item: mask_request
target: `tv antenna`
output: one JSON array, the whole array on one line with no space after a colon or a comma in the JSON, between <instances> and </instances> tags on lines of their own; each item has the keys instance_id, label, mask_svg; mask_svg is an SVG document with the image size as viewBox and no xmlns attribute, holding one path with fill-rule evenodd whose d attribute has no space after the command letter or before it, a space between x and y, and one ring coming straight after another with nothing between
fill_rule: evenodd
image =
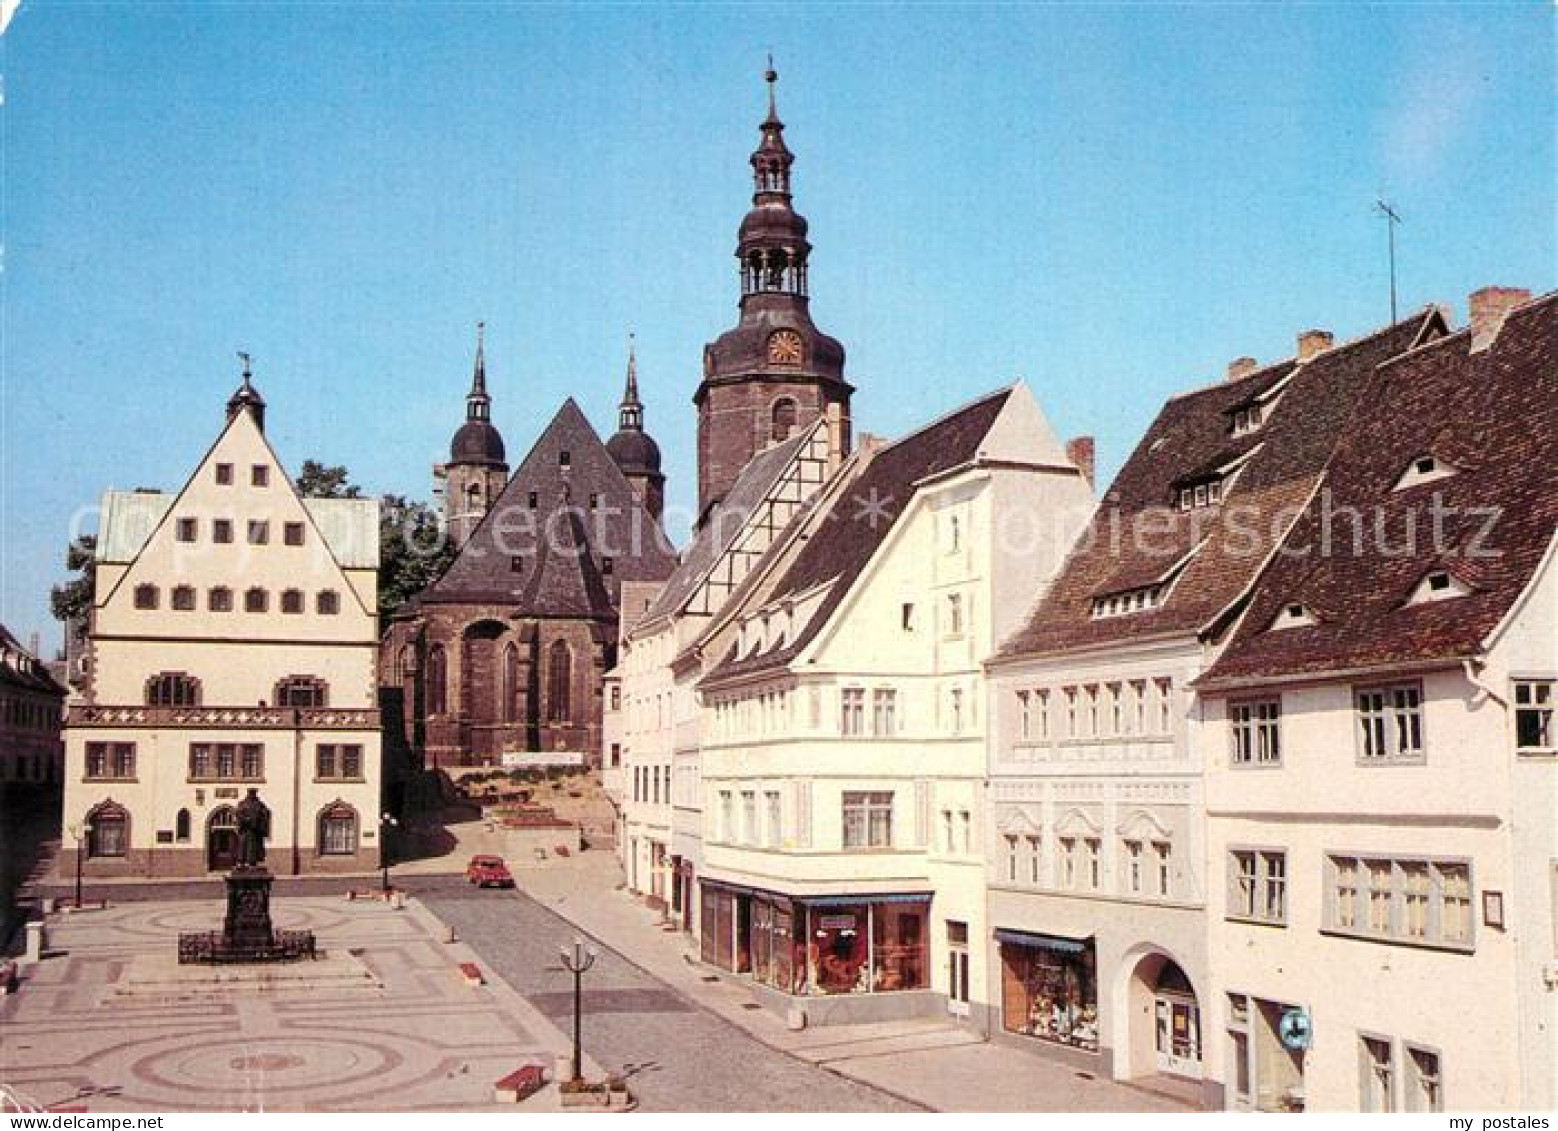
<instances>
[{"instance_id":1,"label":"tv antenna","mask_svg":"<svg viewBox=\"0 0 1558 1131\"><path fill-rule=\"evenodd\" d=\"M1389 258L1391 323L1397 320L1397 290L1395 252L1395 229L1402 221L1399 214L1383 195L1377 198L1374 207L1375 212L1384 218L1387 225Z\"/></svg>"}]
</instances>

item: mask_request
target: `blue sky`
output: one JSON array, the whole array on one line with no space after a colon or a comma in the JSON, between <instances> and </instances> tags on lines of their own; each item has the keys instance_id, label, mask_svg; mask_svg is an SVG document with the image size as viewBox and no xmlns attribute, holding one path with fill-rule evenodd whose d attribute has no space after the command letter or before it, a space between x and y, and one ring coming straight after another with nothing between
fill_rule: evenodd
<instances>
[{"instance_id":1,"label":"blue sky","mask_svg":"<svg viewBox=\"0 0 1558 1131\"><path fill-rule=\"evenodd\" d=\"M636 331L648 424L666 452L671 503L690 507L695 491L692 404L703 346L736 318L735 230L748 202L765 51L774 51L800 209L812 221L814 318L847 345L858 429L892 436L1016 376L1029 381L1061 434L1095 433L1107 479L1170 393L1216 380L1233 356L1286 357L1298 330L1318 325L1350 338L1388 319L1385 231L1370 205L1383 190L1405 216L1398 252L1402 309L1444 301L1463 319L1467 292L1489 283L1554 287L1554 13L1550 5L932 5L66 4L25 0L0 42L4 87L4 335L0 352L0 621L57 642L46 604L74 518L108 487L177 487L214 436L237 374L234 350L251 350L282 460L343 462L367 489L430 497L430 471L462 417L476 320L486 319L494 413L515 464L564 396L575 395L603 435L613 428L629 330Z\"/></svg>"}]
</instances>

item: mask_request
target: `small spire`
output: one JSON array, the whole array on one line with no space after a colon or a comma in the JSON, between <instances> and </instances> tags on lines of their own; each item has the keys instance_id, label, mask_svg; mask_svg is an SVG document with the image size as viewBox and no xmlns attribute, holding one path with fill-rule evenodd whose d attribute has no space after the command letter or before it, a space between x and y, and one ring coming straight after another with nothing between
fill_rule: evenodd
<instances>
[{"instance_id":1,"label":"small spire","mask_svg":"<svg viewBox=\"0 0 1558 1131\"><path fill-rule=\"evenodd\" d=\"M252 385L252 359L250 353L243 351L237 351L237 355L242 364L240 388L232 394L227 403L227 418L230 422L239 413L246 410L250 412L258 426L263 430L266 403L261 395Z\"/></svg>"},{"instance_id":2,"label":"small spire","mask_svg":"<svg viewBox=\"0 0 1558 1131\"><path fill-rule=\"evenodd\" d=\"M779 73L774 68L772 51L767 54L767 68L764 75L765 81L768 85L769 105L769 121L778 122L776 106L776 93L775 88Z\"/></svg>"},{"instance_id":3,"label":"small spire","mask_svg":"<svg viewBox=\"0 0 1558 1131\"><path fill-rule=\"evenodd\" d=\"M484 342L485 321L477 321L477 344L474 367L472 395L486 395L485 375Z\"/></svg>"},{"instance_id":4,"label":"small spire","mask_svg":"<svg viewBox=\"0 0 1558 1131\"><path fill-rule=\"evenodd\" d=\"M643 410L639 395L636 366L636 334L629 332L629 350L625 388L622 400L619 407L619 429L641 431L643 426Z\"/></svg>"},{"instance_id":5,"label":"small spire","mask_svg":"<svg viewBox=\"0 0 1558 1131\"><path fill-rule=\"evenodd\" d=\"M238 351L237 354L242 363L242 372L241 370L242 383L245 388L250 387L252 372L252 362L251 355L245 351Z\"/></svg>"}]
</instances>

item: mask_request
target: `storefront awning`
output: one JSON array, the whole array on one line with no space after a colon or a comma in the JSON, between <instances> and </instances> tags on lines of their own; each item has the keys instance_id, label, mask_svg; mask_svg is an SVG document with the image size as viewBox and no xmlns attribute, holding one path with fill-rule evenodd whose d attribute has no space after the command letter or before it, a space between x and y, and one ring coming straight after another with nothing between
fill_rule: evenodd
<instances>
[{"instance_id":1,"label":"storefront awning","mask_svg":"<svg viewBox=\"0 0 1558 1131\"><path fill-rule=\"evenodd\" d=\"M815 907L834 907L867 903L921 903L931 900L931 892L919 893L870 894L815 896L798 896L792 897L798 902Z\"/></svg>"},{"instance_id":2,"label":"storefront awning","mask_svg":"<svg viewBox=\"0 0 1558 1131\"><path fill-rule=\"evenodd\" d=\"M1086 952L1093 941L1091 936L1079 939L1040 933L999 928L994 931L994 938L999 942L1022 946L1041 948L1067 953L1078 954Z\"/></svg>"}]
</instances>

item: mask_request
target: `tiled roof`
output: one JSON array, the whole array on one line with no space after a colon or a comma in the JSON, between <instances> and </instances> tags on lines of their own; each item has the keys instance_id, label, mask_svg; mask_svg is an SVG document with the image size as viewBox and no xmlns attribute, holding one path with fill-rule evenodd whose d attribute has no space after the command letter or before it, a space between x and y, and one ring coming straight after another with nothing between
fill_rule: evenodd
<instances>
[{"instance_id":1,"label":"tiled roof","mask_svg":"<svg viewBox=\"0 0 1558 1131\"><path fill-rule=\"evenodd\" d=\"M1365 337L1324 352L1303 363L1289 358L1239 379L1179 396L1168 401L1116 478L1084 534L1024 625L999 649L997 660L1199 631L1241 595L1263 565L1281 528L1281 515L1299 510L1315 486L1355 401L1377 365L1444 327L1441 314L1429 309ZM1247 455L1222 502L1185 511L1175 507L1176 489ZM1177 563L1184 563L1156 607L1098 619L1092 615L1094 600L1160 583ZM1286 381L1286 386L1268 403L1262 426L1248 435L1233 437L1231 413Z\"/></svg>"},{"instance_id":2,"label":"tiled roof","mask_svg":"<svg viewBox=\"0 0 1558 1131\"><path fill-rule=\"evenodd\" d=\"M445 573L417 599L423 603L497 603L513 605L518 615L561 616L574 607L578 616L599 616L602 593L609 609L617 608L622 581L663 581L675 566L674 554L663 533L609 454L575 401L569 397L540 436L499 497ZM603 562L613 559L609 575Z\"/></svg>"},{"instance_id":3,"label":"tiled roof","mask_svg":"<svg viewBox=\"0 0 1558 1131\"><path fill-rule=\"evenodd\" d=\"M1558 464L1551 447L1558 430L1558 297L1555 292L1512 311L1491 347L1473 354L1468 329L1381 366L1368 385L1326 473L1321 491L1305 510L1262 579L1230 645L1201 681L1207 685L1475 656L1530 583L1558 528ZM1472 589L1470 595L1403 606L1427 573L1441 569ZM1460 468L1456 474L1399 490L1393 489L1412 462L1429 453ZM1268 630L1278 612L1290 604L1302 604L1320 623ZM1348 507L1365 516L1362 544L1355 541ZM1436 509L1442 536L1434 535Z\"/></svg>"},{"instance_id":4,"label":"tiled roof","mask_svg":"<svg viewBox=\"0 0 1558 1131\"><path fill-rule=\"evenodd\" d=\"M66 691L49 672L46 665L25 648L4 625L0 623L0 683L24 690L64 697Z\"/></svg>"},{"instance_id":5,"label":"tiled roof","mask_svg":"<svg viewBox=\"0 0 1558 1131\"><path fill-rule=\"evenodd\" d=\"M727 495L711 510L682 554L679 564L642 619L643 624L674 612L689 597L741 531L742 526L767 495L801 447L809 441L813 428L826 426L820 422L757 454L745 467Z\"/></svg>"},{"instance_id":6,"label":"tiled roof","mask_svg":"<svg viewBox=\"0 0 1558 1131\"><path fill-rule=\"evenodd\" d=\"M973 461L1013 390L1009 387L986 396L879 450L859 466L854 479L837 495L829 512L816 517L816 528L779 581L769 600L799 595L831 581L830 590L817 611L789 643L739 661L728 655L709 676L716 679L783 667L816 637L903 513L919 481Z\"/></svg>"}]
</instances>

